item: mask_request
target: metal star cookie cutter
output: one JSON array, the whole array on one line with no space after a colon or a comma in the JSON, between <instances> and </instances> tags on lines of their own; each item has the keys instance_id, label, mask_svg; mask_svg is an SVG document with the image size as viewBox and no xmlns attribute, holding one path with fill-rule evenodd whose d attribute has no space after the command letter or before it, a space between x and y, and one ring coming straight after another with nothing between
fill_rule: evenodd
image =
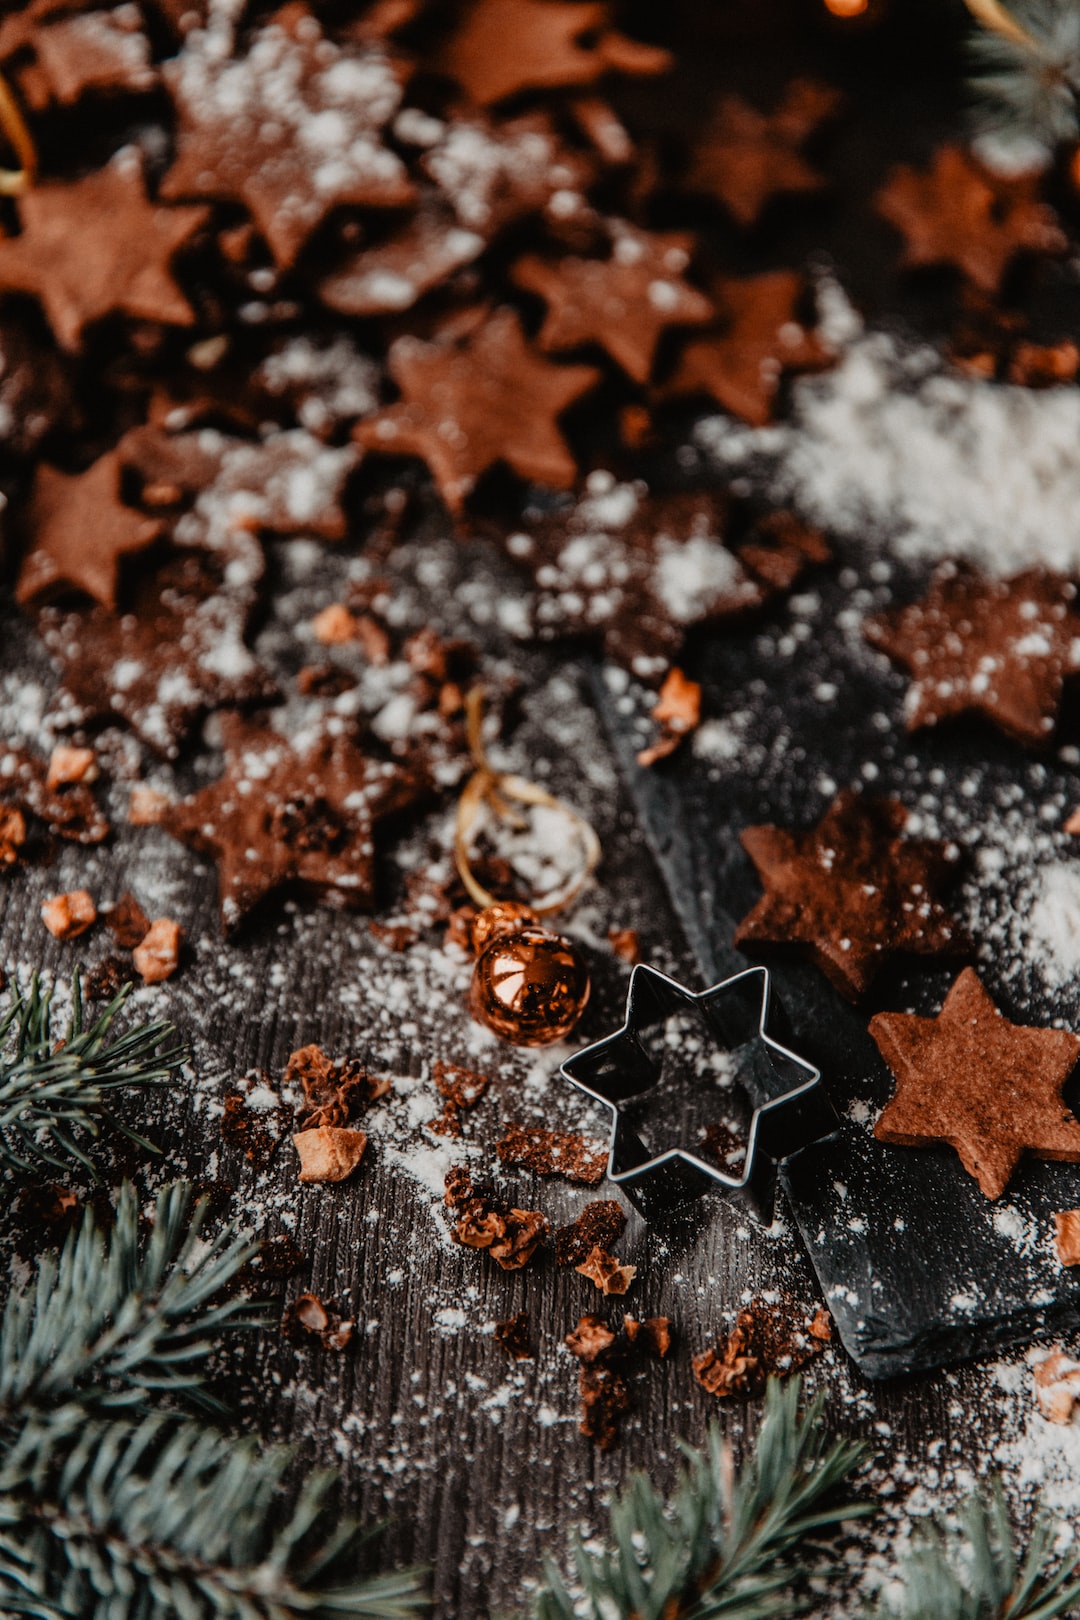
<instances>
[{"instance_id":1,"label":"metal star cookie cutter","mask_svg":"<svg viewBox=\"0 0 1080 1620\"><path fill-rule=\"evenodd\" d=\"M559 1071L574 1087L611 1111L608 1176L648 1220L667 1214L712 1189L738 1201L757 1221L766 1223L772 1219L778 1163L837 1129L838 1118L821 1085L820 1070L790 1050L777 1036L787 1025L779 1000L772 996L769 970L752 967L697 993L644 963L631 971L623 1028L566 1059ZM641 1036L680 1012L697 1014L714 1040L738 1059L737 1078L751 1108L741 1174L731 1173L678 1146L654 1155L628 1121L625 1110L648 1093L662 1078L662 1055L649 1050Z\"/></svg>"}]
</instances>

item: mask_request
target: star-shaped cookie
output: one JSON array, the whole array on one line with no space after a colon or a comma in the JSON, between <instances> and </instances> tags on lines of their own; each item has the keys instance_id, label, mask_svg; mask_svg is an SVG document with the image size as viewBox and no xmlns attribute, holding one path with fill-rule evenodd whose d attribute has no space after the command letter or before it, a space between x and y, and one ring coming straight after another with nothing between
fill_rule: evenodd
<instances>
[{"instance_id":1,"label":"star-shaped cookie","mask_svg":"<svg viewBox=\"0 0 1080 1620\"><path fill-rule=\"evenodd\" d=\"M682 278L690 259L693 238L685 232L647 232L618 220L610 223L611 250L607 259L567 256L555 262L531 255L518 260L511 273L517 285L543 299L549 308L537 342L547 352L565 351L586 344L599 344L639 384L649 379L659 337L668 327L704 324L714 313L709 298Z\"/></svg>"},{"instance_id":2,"label":"star-shaped cookie","mask_svg":"<svg viewBox=\"0 0 1080 1620\"><path fill-rule=\"evenodd\" d=\"M439 55L434 65L457 81L477 106L489 106L527 89L559 88L592 84L610 71L646 75L663 72L672 64L669 52L628 39L610 26L612 7L604 0L484 0L473 0L461 23Z\"/></svg>"},{"instance_id":3,"label":"star-shaped cookie","mask_svg":"<svg viewBox=\"0 0 1080 1620\"><path fill-rule=\"evenodd\" d=\"M735 944L794 947L811 958L843 995L853 1001L863 995L887 960L898 953L938 955L962 951L965 942L960 930L938 899L958 855L952 847L935 840L902 838L909 812L895 799L866 799L850 789L838 795L816 827L800 833L769 826L746 827L741 838L765 888L764 896L736 929Z\"/></svg>"},{"instance_id":4,"label":"star-shaped cookie","mask_svg":"<svg viewBox=\"0 0 1080 1620\"><path fill-rule=\"evenodd\" d=\"M716 196L744 229L755 225L770 199L778 194L819 190L825 183L822 177L801 155L801 148L820 125L835 114L842 99L838 91L809 79L797 79L789 85L780 104L772 114L764 115L736 94L722 96L705 135L695 149L686 180L687 189Z\"/></svg>"},{"instance_id":5,"label":"star-shaped cookie","mask_svg":"<svg viewBox=\"0 0 1080 1620\"><path fill-rule=\"evenodd\" d=\"M647 1217L663 1214L711 1189L735 1197L759 1219L771 1219L777 1163L836 1129L836 1116L820 1085L820 1071L778 1042L769 973L763 968L749 969L696 994L646 964L632 969L622 1028L565 1060L560 1071L575 1087L608 1109L611 1119L607 1175ZM731 1075L749 1110L739 1169L725 1169L686 1145L652 1150L635 1129L637 1105L667 1077L658 1035L675 1016L699 1024L702 1036L697 1045L699 1087L708 1112L715 1104L716 1088L707 1071L710 1052L728 1054ZM664 1100L673 1119L680 1114L680 1099L674 1095Z\"/></svg>"},{"instance_id":6,"label":"star-shaped cookie","mask_svg":"<svg viewBox=\"0 0 1080 1620\"><path fill-rule=\"evenodd\" d=\"M299 748L270 728L229 713L221 718L227 764L222 778L165 810L160 823L172 836L217 860L222 923L226 933L233 933L258 903L285 890L298 891L343 908L366 910L374 905L374 828L380 820L415 803L427 789L424 779L411 768L370 758L345 736L321 736Z\"/></svg>"},{"instance_id":7,"label":"star-shaped cookie","mask_svg":"<svg viewBox=\"0 0 1080 1620\"><path fill-rule=\"evenodd\" d=\"M413 199L413 187L401 158L383 144L382 131L399 109L402 91L400 70L377 41L347 51L325 38L317 21L301 4L289 4L255 34L243 56L223 55L214 30L192 32L180 53L163 69L180 117L177 157L162 183L161 195L170 198L203 198L241 201L250 211L279 266L291 266L314 229L340 204L399 207Z\"/></svg>"},{"instance_id":8,"label":"star-shaped cookie","mask_svg":"<svg viewBox=\"0 0 1080 1620\"><path fill-rule=\"evenodd\" d=\"M988 1198L996 1199L1004 1190L1025 1151L1046 1159L1080 1163L1080 1122L1062 1101L1061 1092L1080 1055L1080 1036L1065 1030L1014 1025L1000 1013L973 969L965 968L953 985L937 1018L883 1012L872 1019L868 1028L898 1082L895 1093L877 1121L873 1132L880 1141L908 1147L945 1143L957 1150L964 1167Z\"/></svg>"},{"instance_id":9,"label":"star-shaped cookie","mask_svg":"<svg viewBox=\"0 0 1080 1620\"><path fill-rule=\"evenodd\" d=\"M502 460L523 478L558 487L569 487L576 475L576 463L556 423L560 414L594 385L600 374L590 366L552 364L536 354L525 341L516 313L501 307L462 339L447 338L429 343L411 335L397 339L390 348L387 365L403 399L355 426L354 438L368 450L419 457L427 463L450 510L460 512L479 475Z\"/></svg>"},{"instance_id":10,"label":"star-shaped cookie","mask_svg":"<svg viewBox=\"0 0 1080 1620\"><path fill-rule=\"evenodd\" d=\"M120 312L136 319L185 326L194 322L194 312L169 271L173 256L205 222L210 211L203 207L168 207L152 204L146 196L141 155L133 148L123 148L106 166L75 181L35 184L18 200L21 234L0 240L0 291L31 293L40 300L59 343L68 350L78 350L85 326L108 315Z\"/></svg>"},{"instance_id":11,"label":"star-shaped cookie","mask_svg":"<svg viewBox=\"0 0 1080 1620\"><path fill-rule=\"evenodd\" d=\"M1011 263L1019 253L1058 253L1065 250L1068 241L1053 210L1033 196L1032 181L996 181L958 146L943 146L937 150L928 173L905 164L894 167L874 200L877 211L905 237L906 245L901 263L908 268L946 264L954 265L977 288L989 295L996 294Z\"/></svg>"},{"instance_id":12,"label":"star-shaped cookie","mask_svg":"<svg viewBox=\"0 0 1080 1620\"><path fill-rule=\"evenodd\" d=\"M72 588L83 592L109 611L116 608L119 565L121 557L143 550L162 534L163 523L123 503L120 491L121 457L117 449L100 456L86 471L72 476L42 462L38 465L24 521L30 544L17 580L16 597L24 606Z\"/></svg>"},{"instance_id":13,"label":"star-shaped cookie","mask_svg":"<svg viewBox=\"0 0 1080 1620\"><path fill-rule=\"evenodd\" d=\"M1034 568L1006 580L988 579L965 565L950 563L939 567L923 600L868 620L863 628L867 639L915 677L905 699L906 724L910 731L962 714L981 713L1015 741L1031 746L1046 745L1054 731L1065 676L1080 668L1080 613L1076 608L1076 586L1062 576Z\"/></svg>"},{"instance_id":14,"label":"star-shaped cookie","mask_svg":"<svg viewBox=\"0 0 1080 1620\"><path fill-rule=\"evenodd\" d=\"M797 272L780 270L743 278L723 278L711 288L719 312L726 317L727 329L720 334L694 337L684 348L675 371L662 391L665 396L707 394L732 414L755 426L764 426L772 419L774 402L784 373L819 369L832 363L834 355L817 335L805 326L797 313L804 294L804 280Z\"/></svg>"}]
</instances>

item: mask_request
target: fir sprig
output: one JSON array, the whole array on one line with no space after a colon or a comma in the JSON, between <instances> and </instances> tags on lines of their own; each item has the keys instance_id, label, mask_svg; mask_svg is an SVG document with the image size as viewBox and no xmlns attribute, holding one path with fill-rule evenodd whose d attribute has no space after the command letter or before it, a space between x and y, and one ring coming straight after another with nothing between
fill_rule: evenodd
<instances>
[{"instance_id":1,"label":"fir sprig","mask_svg":"<svg viewBox=\"0 0 1080 1620\"><path fill-rule=\"evenodd\" d=\"M35 1276L9 1295L0 1318L0 1423L30 1412L43 1413L77 1401L83 1408L115 1414L118 1407L147 1407L149 1394L182 1396L205 1408L221 1411L220 1405L202 1388L203 1368L215 1335L254 1320L248 1300L223 1297L224 1289L258 1247L227 1229L209 1242L200 1236L207 1210L205 1200L192 1207L191 1187L178 1181L157 1196L152 1226L144 1244L140 1236L137 1199L130 1184L120 1190L112 1232L103 1235L89 1209L59 1254L47 1253L38 1259Z\"/></svg>"},{"instance_id":2,"label":"fir sprig","mask_svg":"<svg viewBox=\"0 0 1080 1620\"><path fill-rule=\"evenodd\" d=\"M149 1417L139 1422L85 1423L76 1435L50 1424L0 1459L0 1609L6 1614L33 1615L48 1620L284 1620L290 1616L361 1616L373 1620L411 1620L424 1604L415 1570L359 1578L354 1571L363 1537L354 1523L336 1519L331 1529L325 1499L333 1478L323 1474L309 1481L286 1524L277 1529L287 1448L261 1449L255 1440L233 1440L202 1425Z\"/></svg>"},{"instance_id":3,"label":"fir sprig","mask_svg":"<svg viewBox=\"0 0 1080 1620\"><path fill-rule=\"evenodd\" d=\"M62 1040L54 1038L52 992L43 988L36 973L27 992L17 990L0 1020L0 1164L21 1172L66 1170L74 1161L92 1174L96 1173L81 1138L96 1138L105 1122L146 1150L156 1152L155 1146L129 1127L112 1109L112 1094L123 1088L143 1088L165 1083L186 1054L172 1025L163 1019L138 1024L119 1035L112 1034L115 1021L131 987L126 985L91 1024L86 1025L78 973L72 980L72 1010Z\"/></svg>"},{"instance_id":4,"label":"fir sprig","mask_svg":"<svg viewBox=\"0 0 1080 1620\"><path fill-rule=\"evenodd\" d=\"M1019 1556L1000 1480L995 1480L985 1497L974 1493L964 1501L953 1524L931 1525L919 1534L873 1614L873 1620L1053 1620L1080 1602L1080 1550L1058 1560L1053 1552L1058 1526L1042 1508L1037 1511L1025 1555Z\"/></svg>"},{"instance_id":5,"label":"fir sprig","mask_svg":"<svg viewBox=\"0 0 1080 1620\"><path fill-rule=\"evenodd\" d=\"M968 83L976 99L977 120L984 129L1012 138L1025 137L1051 150L1060 143L1075 141L1080 133L1080 4L1075 0L1015 0L1007 7L998 0L967 0L968 7L983 27L970 44L975 72Z\"/></svg>"},{"instance_id":6,"label":"fir sprig","mask_svg":"<svg viewBox=\"0 0 1080 1620\"><path fill-rule=\"evenodd\" d=\"M800 1382L795 1377L785 1385L770 1379L762 1423L749 1461L736 1471L729 1447L716 1428L710 1430L704 1450L683 1447L687 1464L667 1505L647 1478L636 1475L610 1508L611 1551L594 1554L578 1539L573 1563L582 1598L572 1596L556 1567L549 1560L535 1607L536 1620L695 1620L763 1620L798 1609L789 1554L839 1523L872 1511L872 1505L828 1500L864 1458L864 1447L846 1440L827 1442L821 1422L820 1396L799 1416Z\"/></svg>"}]
</instances>

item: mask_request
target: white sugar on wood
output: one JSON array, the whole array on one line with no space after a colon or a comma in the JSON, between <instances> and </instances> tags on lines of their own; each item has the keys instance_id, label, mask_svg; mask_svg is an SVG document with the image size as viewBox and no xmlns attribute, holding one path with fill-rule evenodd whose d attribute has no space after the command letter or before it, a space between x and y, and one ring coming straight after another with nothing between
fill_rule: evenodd
<instances>
[{"instance_id":1,"label":"white sugar on wood","mask_svg":"<svg viewBox=\"0 0 1080 1620\"><path fill-rule=\"evenodd\" d=\"M869 332L850 317L830 320L830 328L846 334L836 369L795 383L788 422L753 430L723 415L706 419L697 426L698 444L732 474L777 503L790 503L807 519L846 539L888 544L896 554L914 558L963 557L988 572L1004 575L1037 563L1068 572L1080 569L1080 391L1072 387L1038 391L966 377L950 370L936 349L907 343L887 332ZM838 288L827 286L830 308L843 303Z\"/></svg>"}]
</instances>

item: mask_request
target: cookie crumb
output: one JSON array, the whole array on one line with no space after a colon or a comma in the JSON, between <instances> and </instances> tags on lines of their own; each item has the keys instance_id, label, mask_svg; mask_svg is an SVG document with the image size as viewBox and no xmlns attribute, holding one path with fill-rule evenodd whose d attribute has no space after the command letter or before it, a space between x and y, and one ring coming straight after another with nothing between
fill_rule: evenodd
<instances>
[{"instance_id":1,"label":"cookie crumb","mask_svg":"<svg viewBox=\"0 0 1080 1620\"><path fill-rule=\"evenodd\" d=\"M97 913L95 903L86 889L56 895L43 902L41 909L42 920L50 933L59 940L70 940L82 934L96 921Z\"/></svg>"},{"instance_id":2,"label":"cookie crumb","mask_svg":"<svg viewBox=\"0 0 1080 1620\"><path fill-rule=\"evenodd\" d=\"M292 1139L300 1159L299 1182L304 1183L342 1182L357 1168L367 1144L367 1136L363 1131L325 1125L295 1133Z\"/></svg>"}]
</instances>

